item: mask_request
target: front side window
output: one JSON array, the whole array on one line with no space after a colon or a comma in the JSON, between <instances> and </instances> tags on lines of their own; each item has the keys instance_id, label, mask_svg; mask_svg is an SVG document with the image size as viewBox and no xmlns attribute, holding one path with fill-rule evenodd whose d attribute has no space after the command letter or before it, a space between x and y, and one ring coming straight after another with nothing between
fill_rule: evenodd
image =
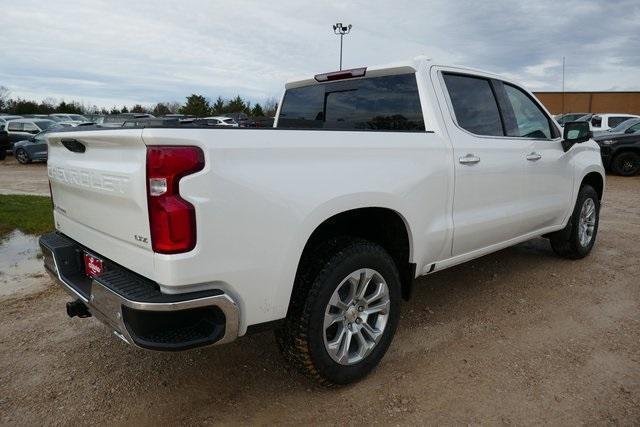
<instances>
[{"instance_id":1,"label":"front side window","mask_svg":"<svg viewBox=\"0 0 640 427\"><path fill-rule=\"evenodd\" d=\"M37 131L39 132L40 130L35 124L31 123L25 123L24 126L24 131L27 132L32 132Z\"/></svg>"},{"instance_id":2,"label":"front side window","mask_svg":"<svg viewBox=\"0 0 640 427\"><path fill-rule=\"evenodd\" d=\"M278 121L278 128L363 130L410 131L424 131L425 127L420 102L415 73L408 74L339 81L290 89L286 92Z\"/></svg>"},{"instance_id":3,"label":"front side window","mask_svg":"<svg viewBox=\"0 0 640 427\"><path fill-rule=\"evenodd\" d=\"M552 136L549 119L546 115L532 99L524 92L518 88L505 83L504 87L515 117L516 126L508 129L507 136L534 138L543 138L550 139Z\"/></svg>"},{"instance_id":4,"label":"front side window","mask_svg":"<svg viewBox=\"0 0 640 427\"><path fill-rule=\"evenodd\" d=\"M502 123L496 99L490 84L489 80L482 78L453 74L444 73L444 78L454 111L458 125L464 129L476 135L497 136L504 136Z\"/></svg>"},{"instance_id":5,"label":"front side window","mask_svg":"<svg viewBox=\"0 0 640 427\"><path fill-rule=\"evenodd\" d=\"M43 129L41 130L47 129L52 126L55 122L48 120L43 120L45 121L40 121L36 122L37 126L41 129L36 128L35 130L38 130Z\"/></svg>"}]
</instances>

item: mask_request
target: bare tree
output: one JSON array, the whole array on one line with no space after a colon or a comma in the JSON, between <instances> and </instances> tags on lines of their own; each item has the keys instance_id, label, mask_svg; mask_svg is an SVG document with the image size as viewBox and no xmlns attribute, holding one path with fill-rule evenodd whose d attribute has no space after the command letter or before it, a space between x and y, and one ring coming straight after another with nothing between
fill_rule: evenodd
<instances>
[{"instance_id":1,"label":"bare tree","mask_svg":"<svg viewBox=\"0 0 640 427\"><path fill-rule=\"evenodd\" d=\"M8 107L8 102L10 98L10 91L8 88L4 86L0 86L0 111L2 111Z\"/></svg>"},{"instance_id":2,"label":"bare tree","mask_svg":"<svg viewBox=\"0 0 640 427\"><path fill-rule=\"evenodd\" d=\"M276 112L278 107L278 102L276 98L275 97L271 97L266 100L265 100L262 108L266 117L275 117Z\"/></svg>"}]
</instances>

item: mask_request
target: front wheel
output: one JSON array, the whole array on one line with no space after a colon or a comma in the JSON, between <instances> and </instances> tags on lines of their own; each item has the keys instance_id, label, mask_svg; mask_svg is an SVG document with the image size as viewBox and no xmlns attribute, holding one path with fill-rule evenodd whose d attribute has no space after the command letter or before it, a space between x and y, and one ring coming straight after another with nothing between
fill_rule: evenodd
<instances>
[{"instance_id":1,"label":"front wheel","mask_svg":"<svg viewBox=\"0 0 640 427\"><path fill-rule=\"evenodd\" d=\"M640 155L634 152L628 151L627 152L623 152L615 156L612 161L611 166L612 170L617 174L623 176L632 176L637 174L640 170Z\"/></svg>"},{"instance_id":2,"label":"front wheel","mask_svg":"<svg viewBox=\"0 0 640 427\"><path fill-rule=\"evenodd\" d=\"M31 162L31 158L30 160L28 153L23 149L18 149L15 153L15 157L18 161L19 163L23 164L27 164Z\"/></svg>"},{"instance_id":3,"label":"front wheel","mask_svg":"<svg viewBox=\"0 0 640 427\"><path fill-rule=\"evenodd\" d=\"M304 374L324 385L347 384L361 379L377 366L391 343L399 318L401 291L399 275L394 261L382 247L364 240L354 239L337 243L324 260L314 259L322 263L319 272L310 274L300 273L296 283L288 315L284 325L277 333L278 342L285 357Z\"/></svg>"},{"instance_id":4,"label":"front wheel","mask_svg":"<svg viewBox=\"0 0 640 427\"><path fill-rule=\"evenodd\" d=\"M6 156L6 150L1 148L0 149L0 160L5 160Z\"/></svg>"},{"instance_id":5,"label":"front wheel","mask_svg":"<svg viewBox=\"0 0 640 427\"><path fill-rule=\"evenodd\" d=\"M560 256L571 259L578 259L583 258L589 254L595 242L599 224L599 219L600 203L597 192L590 185L585 185L580 189L574 210L565 229L552 234L550 238L551 245L554 251Z\"/></svg>"}]
</instances>

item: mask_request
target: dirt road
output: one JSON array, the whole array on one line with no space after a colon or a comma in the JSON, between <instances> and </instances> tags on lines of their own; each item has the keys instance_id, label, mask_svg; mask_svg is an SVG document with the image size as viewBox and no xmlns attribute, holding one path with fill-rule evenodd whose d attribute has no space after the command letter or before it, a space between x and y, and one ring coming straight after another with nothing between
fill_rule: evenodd
<instances>
[{"instance_id":1,"label":"dirt road","mask_svg":"<svg viewBox=\"0 0 640 427\"><path fill-rule=\"evenodd\" d=\"M319 389L285 366L270 332L246 337L229 345L176 354L147 353L125 345L94 319L68 319L63 309L68 297L55 287L30 295L0 299L0 424L11 425L99 423L155 425L236 423L341 424L371 423L386 424L583 424L640 424L640 181L640 177L624 179L610 175L598 241L591 256L578 262L555 258L546 240L538 239L419 280L412 301L403 305L403 315L395 340L378 370L358 384L334 390Z\"/></svg>"}]
</instances>

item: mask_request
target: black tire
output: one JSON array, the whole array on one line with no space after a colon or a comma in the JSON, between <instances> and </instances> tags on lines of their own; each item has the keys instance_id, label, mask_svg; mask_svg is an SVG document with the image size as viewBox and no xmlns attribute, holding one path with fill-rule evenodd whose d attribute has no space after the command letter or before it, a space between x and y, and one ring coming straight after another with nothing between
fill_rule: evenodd
<instances>
[{"instance_id":1,"label":"black tire","mask_svg":"<svg viewBox=\"0 0 640 427\"><path fill-rule=\"evenodd\" d=\"M303 261L295 283L288 314L284 324L276 333L278 344L285 358L303 374L324 386L342 385L354 382L366 376L376 367L386 352L393 338L399 318L401 295L401 284L398 270L391 256L380 246L365 240L349 238L335 238L321 246ZM325 338L324 321L325 311L334 292L347 276L363 268L373 269L380 274L388 286L389 306L388 318L380 339L370 352L359 362L352 364L341 364L333 360L325 346Z\"/></svg>"},{"instance_id":2,"label":"black tire","mask_svg":"<svg viewBox=\"0 0 640 427\"><path fill-rule=\"evenodd\" d=\"M632 176L638 174L640 171L640 155L634 152L627 151L616 155L611 162L611 168L613 172L619 175L624 176Z\"/></svg>"},{"instance_id":3,"label":"black tire","mask_svg":"<svg viewBox=\"0 0 640 427\"><path fill-rule=\"evenodd\" d=\"M588 185L584 185L580 190L577 199L573 212L566 227L562 230L551 235L550 238L551 245L555 253L562 257L570 259L580 259L586 257L594 246L597 234L599 223L600 202L597 193L594 188ZM595 217L591 237L586 245L581 242L580 235L580 219L582 210L588 200L592 201L595 208Z\"/></svg>"},{"instance_id":4,"label":"black tire","mask_svg":"<svg viewBox=\"0 0 640 427\"><path fill-rule=\"evenodd\" d=\"M0 149L0 160L5 160L6 156L6 150L2 149Z\"/></svg>"},{"instance_id":5,"label":"black tire","mask_svg":"<svg viewBox=\"0 0 640 427\"><path fill-rule=\"evenodd\" d=\"M31 159L28 154L24 149L19 149L14 153L14 157L18 160L18 162L22 164L26 164L31 163Z\"/></svg>"}]
</instances>

